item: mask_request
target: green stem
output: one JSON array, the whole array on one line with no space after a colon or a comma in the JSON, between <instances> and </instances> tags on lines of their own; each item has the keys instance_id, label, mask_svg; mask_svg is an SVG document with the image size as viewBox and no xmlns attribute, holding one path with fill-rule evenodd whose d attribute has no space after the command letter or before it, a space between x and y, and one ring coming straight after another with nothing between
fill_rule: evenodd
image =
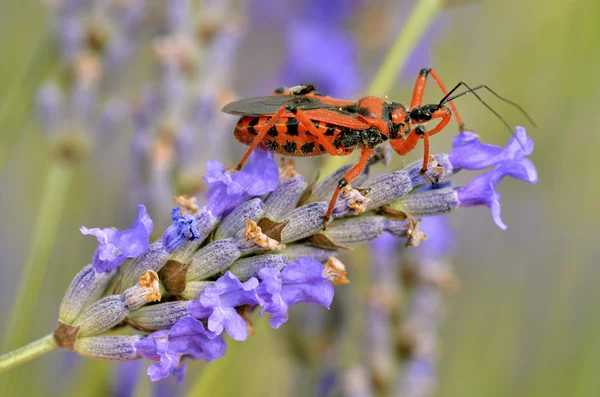
<instances>
[{"instance_id":1,"label":"green stem","mask_svg":"<svg viewBox=\"0 0 600 397\"><path fill-rule=\"evenodd\" d=\"M25 362L49 352L57 348L54 342L52 333L40 339L18 349L0 356L0 373Z\"/></svg>"},{"instance_id":2,"label":"green stem","mask_svg":"<svg viewBox=\"0 0 600 397\"><path fill-rule=\"evenodd\" d=\"M35 316L35 303L40 299L39 294L46 272L47 263L57 235L56 231L66 202L68 189L73 175L73 168L55 161L51 166L44 190L40 200L41 206L38 214L26 263L23 270L22 280L15 298L10 317L6 324L5 333L2 343L2 350L8 350L23 343L27 337L31 321Z\"/></svg>"},{"instance_id":3,"label":"green stem","mask_svg":"<svg viewBox=\"0 0 600 397\"><path fill-rule=\"evenodd\" d=\"M412 11L410 16L402 29L399 33L396 40L376 74L367 90L368 95L374 95L383 96L387 93L395 78L406 62L408 56L438 13L442 6L444 0L419 0ZM341 157L329 156L324 165L321 175L325 176L331 173L347 161Z\"/></svg>"}]
</instances>

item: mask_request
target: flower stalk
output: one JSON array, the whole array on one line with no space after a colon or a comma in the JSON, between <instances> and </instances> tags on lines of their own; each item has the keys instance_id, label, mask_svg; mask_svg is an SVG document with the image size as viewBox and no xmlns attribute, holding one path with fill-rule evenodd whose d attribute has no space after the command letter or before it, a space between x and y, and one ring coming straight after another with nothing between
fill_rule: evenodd
<instances>
[{"instance_id":1,"label":"flower stalk","mask_svg":"<svg viewBox=\"0 0 600 397\"><path fill-rule=\"evenodd\" d=\"M20 348L0 356L0 373L49 352L54 350L57 347L53 339L53 335L51 334Z\"/></svg>"}]
</instances>

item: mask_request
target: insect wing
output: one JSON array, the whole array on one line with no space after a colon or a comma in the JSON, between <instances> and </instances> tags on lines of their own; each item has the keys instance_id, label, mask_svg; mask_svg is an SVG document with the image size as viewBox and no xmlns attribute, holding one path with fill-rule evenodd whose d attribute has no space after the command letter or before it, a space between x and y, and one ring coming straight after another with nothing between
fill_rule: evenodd
<instances>
[{"instance_id":1,"label":"insect wing","mask_svg":"<svg viewBox=\"0 0 600 397\"><path fill-rule=\"evenodd\" d=\"M314 97L304 96L282 95L276 95L272 96L267 96L244 99L230 103L221 109L225 113L244 116L257 116L270 115L274 114L283 107L290 106L303 110L309 110L320 109L324 107L328 108L332 106L323 104L320 100Z\"/></svg>"}]
</instances>

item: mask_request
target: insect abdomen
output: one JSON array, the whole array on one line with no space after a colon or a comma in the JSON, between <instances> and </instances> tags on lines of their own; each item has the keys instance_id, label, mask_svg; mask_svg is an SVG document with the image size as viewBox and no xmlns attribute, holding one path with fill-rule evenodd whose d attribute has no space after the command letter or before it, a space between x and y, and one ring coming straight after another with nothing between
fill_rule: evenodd
<instances>
[{"instance_id":1,"label":"insect abdomen","mask_svg":"<svg viewBox=\"0 0 600 397\"><path fill-rule=\"evenodd\" d=\"M270 129L258 147L279 154L290 156L316 156L328 153L314 136L302 125L295 118L281 117L276 125ZM269 122L271 116L263 116L259 117L242 117L234 128L234 135L237 140L247 145L251 144L265 125ZM340 140L338 138L352 132L352 130L337 126L333 126L323 122L313 121L315 126L332 145L336 142L336 155L345 155L351 153L356 146L344 146L339 144Z\"/></svg>"}]
</instances>

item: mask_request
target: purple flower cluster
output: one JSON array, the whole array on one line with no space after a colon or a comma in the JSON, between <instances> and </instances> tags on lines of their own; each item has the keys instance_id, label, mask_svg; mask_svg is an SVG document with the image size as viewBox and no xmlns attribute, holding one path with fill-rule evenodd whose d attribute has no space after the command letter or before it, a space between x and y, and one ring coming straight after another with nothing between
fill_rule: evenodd
<instances>
[{"instance_id":1,"label":"purple flower cluster","mask_svg":"<svg viewBox=\"0 0 600 397\"><path fill-rule=\"evenodd\" d=\"M238 342L248 338L251 313L258 309L260 315L269 314L271 327L276 328L287 322L288 307L303 302L329 307L332 302L335 284L346 279L343 265L334 259L337 248L374 239L387 232L392 236L406 238L409 245L417 245L425 239L412 216L440 214L464 206L488 204L487 197L498 196L494 189L505 174L533 183L536 179L535 168L527 158L534 146L522 128L517 133L504 149L481 143L473 133L463 133L456 139L452 154L434 156L450 176L462 169L478 169L493 166L493 170L476 178L464 187L444 186L432 189L424 176L419 173L420 161L403 169L370 179L366 173L357 178L356 184L368 189L353 190L340 196L331 222L324 232L322 221L330 194L348 167L340 169L313 186L309 195L303 193L308 184L302 176L287 176L280 182L280 173L271 153L256 150L241 171L232 173L216 161L208 163L206 207L197 207L195 199L181 197L172 213L172 225L167 228L160 240L148 244L152 223L143 206L139 206L138 218L128 230L82 228L82 233L95 235L100 243L91 263L74 280L63 300L59 322L62 345L87 356L122 361L143 357L154 360L147 373L153 381L172 374L181 381L185 368L182 364L184 358L212 361L226 353L225 333ZM100 335L125 320L135 328L146 333L134 336L106 336ZM118 267L128 259L133 259L119 271L119 281L111 291L106 290ZM402 211L406 220L401 221L393 209ZM164 291L161 303L148 304L160 298L159 291ZM447 248L441 247L431 252L445 252ZM477 182L489 178L488 185ZM377 212L383 205L387 210Z\"/></svg>"},{"instance_id":2,"label":"purple flower cluster","mask_svg":"<svg viewBox=\"0 0 600 397\"><path fill-rule=\"evenodd\" d=\"M262 306L261 315L266 312L272 315L270 322L273 328L278 328L287 321L287 312L288 306L300 303L313 303L329 308L334 294L332 285L323 274L322 264L312 258L303 258L288 264L283 271L271 268L262 269L259 273L260 280L253 277L242 283L232 272L227 272L217 280L214 285L205 289L198 300L192 301L188 307L189 315L179 320L171 329L155 332L135 344L136 352L141 356L158 362L151 365L148 370L148 375L153 382L166 377L171 373L181 381L185 371L181 365L183 357L211 361L219 358L225 354L226 346L223 336L224 330L233 340L244 341L248 335L248 326L245 320L235 309L247 305L254 307ZM199 320L207 321L207 328Z\"/></svg>"}]
</instances>

